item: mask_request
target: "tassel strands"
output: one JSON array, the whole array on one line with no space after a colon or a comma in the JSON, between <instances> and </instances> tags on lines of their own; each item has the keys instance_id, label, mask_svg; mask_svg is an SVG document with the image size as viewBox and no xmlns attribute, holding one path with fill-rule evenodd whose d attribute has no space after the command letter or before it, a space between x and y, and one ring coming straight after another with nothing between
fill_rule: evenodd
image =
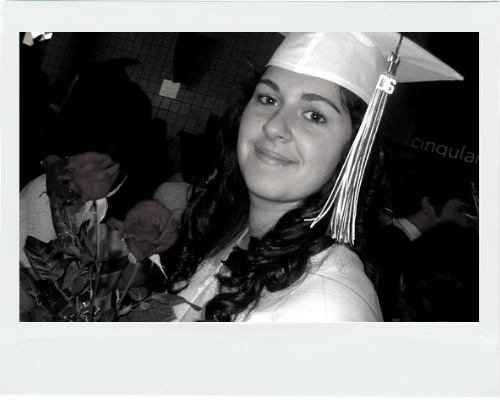
<instances>
[{"instance_id":1,"label":"tassel strands","mask_svg":"<svg viewBox=\"0 0 500 400\"><path fill-rule=\"evenodd\" d=\"M361 185L368 160L389 95L393 93L396 82L395 72L399 62L398 52L403 38L401 35L397 49L388 57L388 67L386 72L380 75L375 91L371 99L358 133L349 152L332 191L323 208L316 218L305 221L312 221L311 227L313 227L331 211L332 212L328 232L331 237L341 243L354 245L355 237L355 225L357 213L357 207Z\"/></svg>"}]
</instances>

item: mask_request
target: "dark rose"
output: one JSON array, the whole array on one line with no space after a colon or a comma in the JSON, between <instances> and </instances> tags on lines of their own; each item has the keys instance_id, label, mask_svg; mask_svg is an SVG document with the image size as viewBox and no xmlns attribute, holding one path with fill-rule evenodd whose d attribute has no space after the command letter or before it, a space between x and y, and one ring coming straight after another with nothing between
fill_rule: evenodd
<instances>
[{"instance_id":1,"label":"dark rose","mask_svg":"<svg viewBox=\"0 0 500 400\"><path fill-rule=\"evenodd\" d=\"M127 213L124 222L120 222L111 217L107 224L112 228L120 230L124 238L131 253L140 261L153 255L161 253L165 251L173 245L177 239L178 234L177 229L177 222L172 216L172 212L165 207L159 202L155 200L146 200L139 203Z\"/></svg>"},{"instance_id":2,"label":"dark rose","mask_svg":"<svg viewBox=\"0 0 500 400\"><path fill-rule=\"evenodd\" d=\"M69 157L66 169L69 173L69 188L82 196L82 201L95 200L106 197L109 193L113 184L118 176L120 164L116 164L108 155L100 153L88 152Z\"/></svg>"}]
</instances>

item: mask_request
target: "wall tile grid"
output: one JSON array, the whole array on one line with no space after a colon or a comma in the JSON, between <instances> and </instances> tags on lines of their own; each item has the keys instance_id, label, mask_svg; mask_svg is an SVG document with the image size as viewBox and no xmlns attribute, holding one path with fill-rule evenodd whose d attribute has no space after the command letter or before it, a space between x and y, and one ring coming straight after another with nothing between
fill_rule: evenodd
<instances>
[{"instance_id":1,"label":"wall tile grid","mask_svg":"<svg viewBox=\"0 0 500 400\"><path fill-rule=\"evenodd\" d=\"M140 64L126 67L126 71L132 81L140 85L151 100L152 108L152 117L165 120L169 138L181 130L197 134L204 133L210 117L220 117L226 108L228 99L242 81L252 74L251 64L257 69L262 69L272 53L283 38L277 33L203 33L202 37L211 43L208 57L206 48L198 48L205 65L198 81L188 88L182 83L176 99L167 98L159 95L160 88L164 79L173 80L174 53L179 33L130 33L55 33L47 46L46 53L42 67L49 76L51 83L58 82L69 84L77 71L78 65L126 57L138 60Z\"/></svg>"}]
</instances>

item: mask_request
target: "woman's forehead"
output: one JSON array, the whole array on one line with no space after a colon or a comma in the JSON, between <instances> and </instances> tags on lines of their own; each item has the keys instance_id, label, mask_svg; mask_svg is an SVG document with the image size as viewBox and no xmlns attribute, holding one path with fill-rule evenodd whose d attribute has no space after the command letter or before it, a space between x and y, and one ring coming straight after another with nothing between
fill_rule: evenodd
<instances>
[{"instance_id":1,"label":"woman's forehead","mask_svg":"<svg viewBox=\"0 0 500 400\"><path fill-rule=\"evenodd\" d=\"M321 78L299 73L278 67L274 66L269 66L265 71L261 79L261 81L269 80L276 84L281 90L294 87L299 87L307 91L319 91L323 93L328 93L333 96L338 95L340 86L334 83Z\"/></svg>"}]
</instances>

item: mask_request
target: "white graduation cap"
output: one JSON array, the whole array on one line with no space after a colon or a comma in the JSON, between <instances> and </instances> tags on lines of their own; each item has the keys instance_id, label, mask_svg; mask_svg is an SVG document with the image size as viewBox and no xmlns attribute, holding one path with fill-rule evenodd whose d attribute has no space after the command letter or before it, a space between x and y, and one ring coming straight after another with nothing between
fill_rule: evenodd
<instances>
[{"instance_id":1,"label":"white graduation cap","mask_svg":"<svg viewBox=\"0 0 500 400\"><path fill-rule=\"evenodd\" d=\"M350 32L314 32L310 33L289 33L268 62L268 66L277 66L291 71L324 79L342 86L356 94L368 104L368 109L331 194L320 214L313 220L312 227L331 211L332 213L329 230L332 237L343 243L354 244L355 236L355 223L359 193L365 168L380 121L384 110L388 95L392 93L397 82L416 82L446 80L464 80L461 75L417 44L395 32L362 33Z\"/></svg>"},{"instance_id":2,"label":"white graduation cap","mask_svg":"<svg viewBox=\"0 0 500 400\"><path fill-rule=\"evenodd\" d=\"M390 54L395 51L400 39L401 35L395 32L380 32L366 33L344 32L314 32L310 33L289 33L267 64L280 67L291 71L324 79L333 82L350 90L368 103L373 95L380 74L387 69L387 61ZM400 62L397 71L397 81L402 83L409 82L414 82L448 80L464 80L461 75L421 47L405 37L399 49Z\"/></svg>"}]
</instances>

